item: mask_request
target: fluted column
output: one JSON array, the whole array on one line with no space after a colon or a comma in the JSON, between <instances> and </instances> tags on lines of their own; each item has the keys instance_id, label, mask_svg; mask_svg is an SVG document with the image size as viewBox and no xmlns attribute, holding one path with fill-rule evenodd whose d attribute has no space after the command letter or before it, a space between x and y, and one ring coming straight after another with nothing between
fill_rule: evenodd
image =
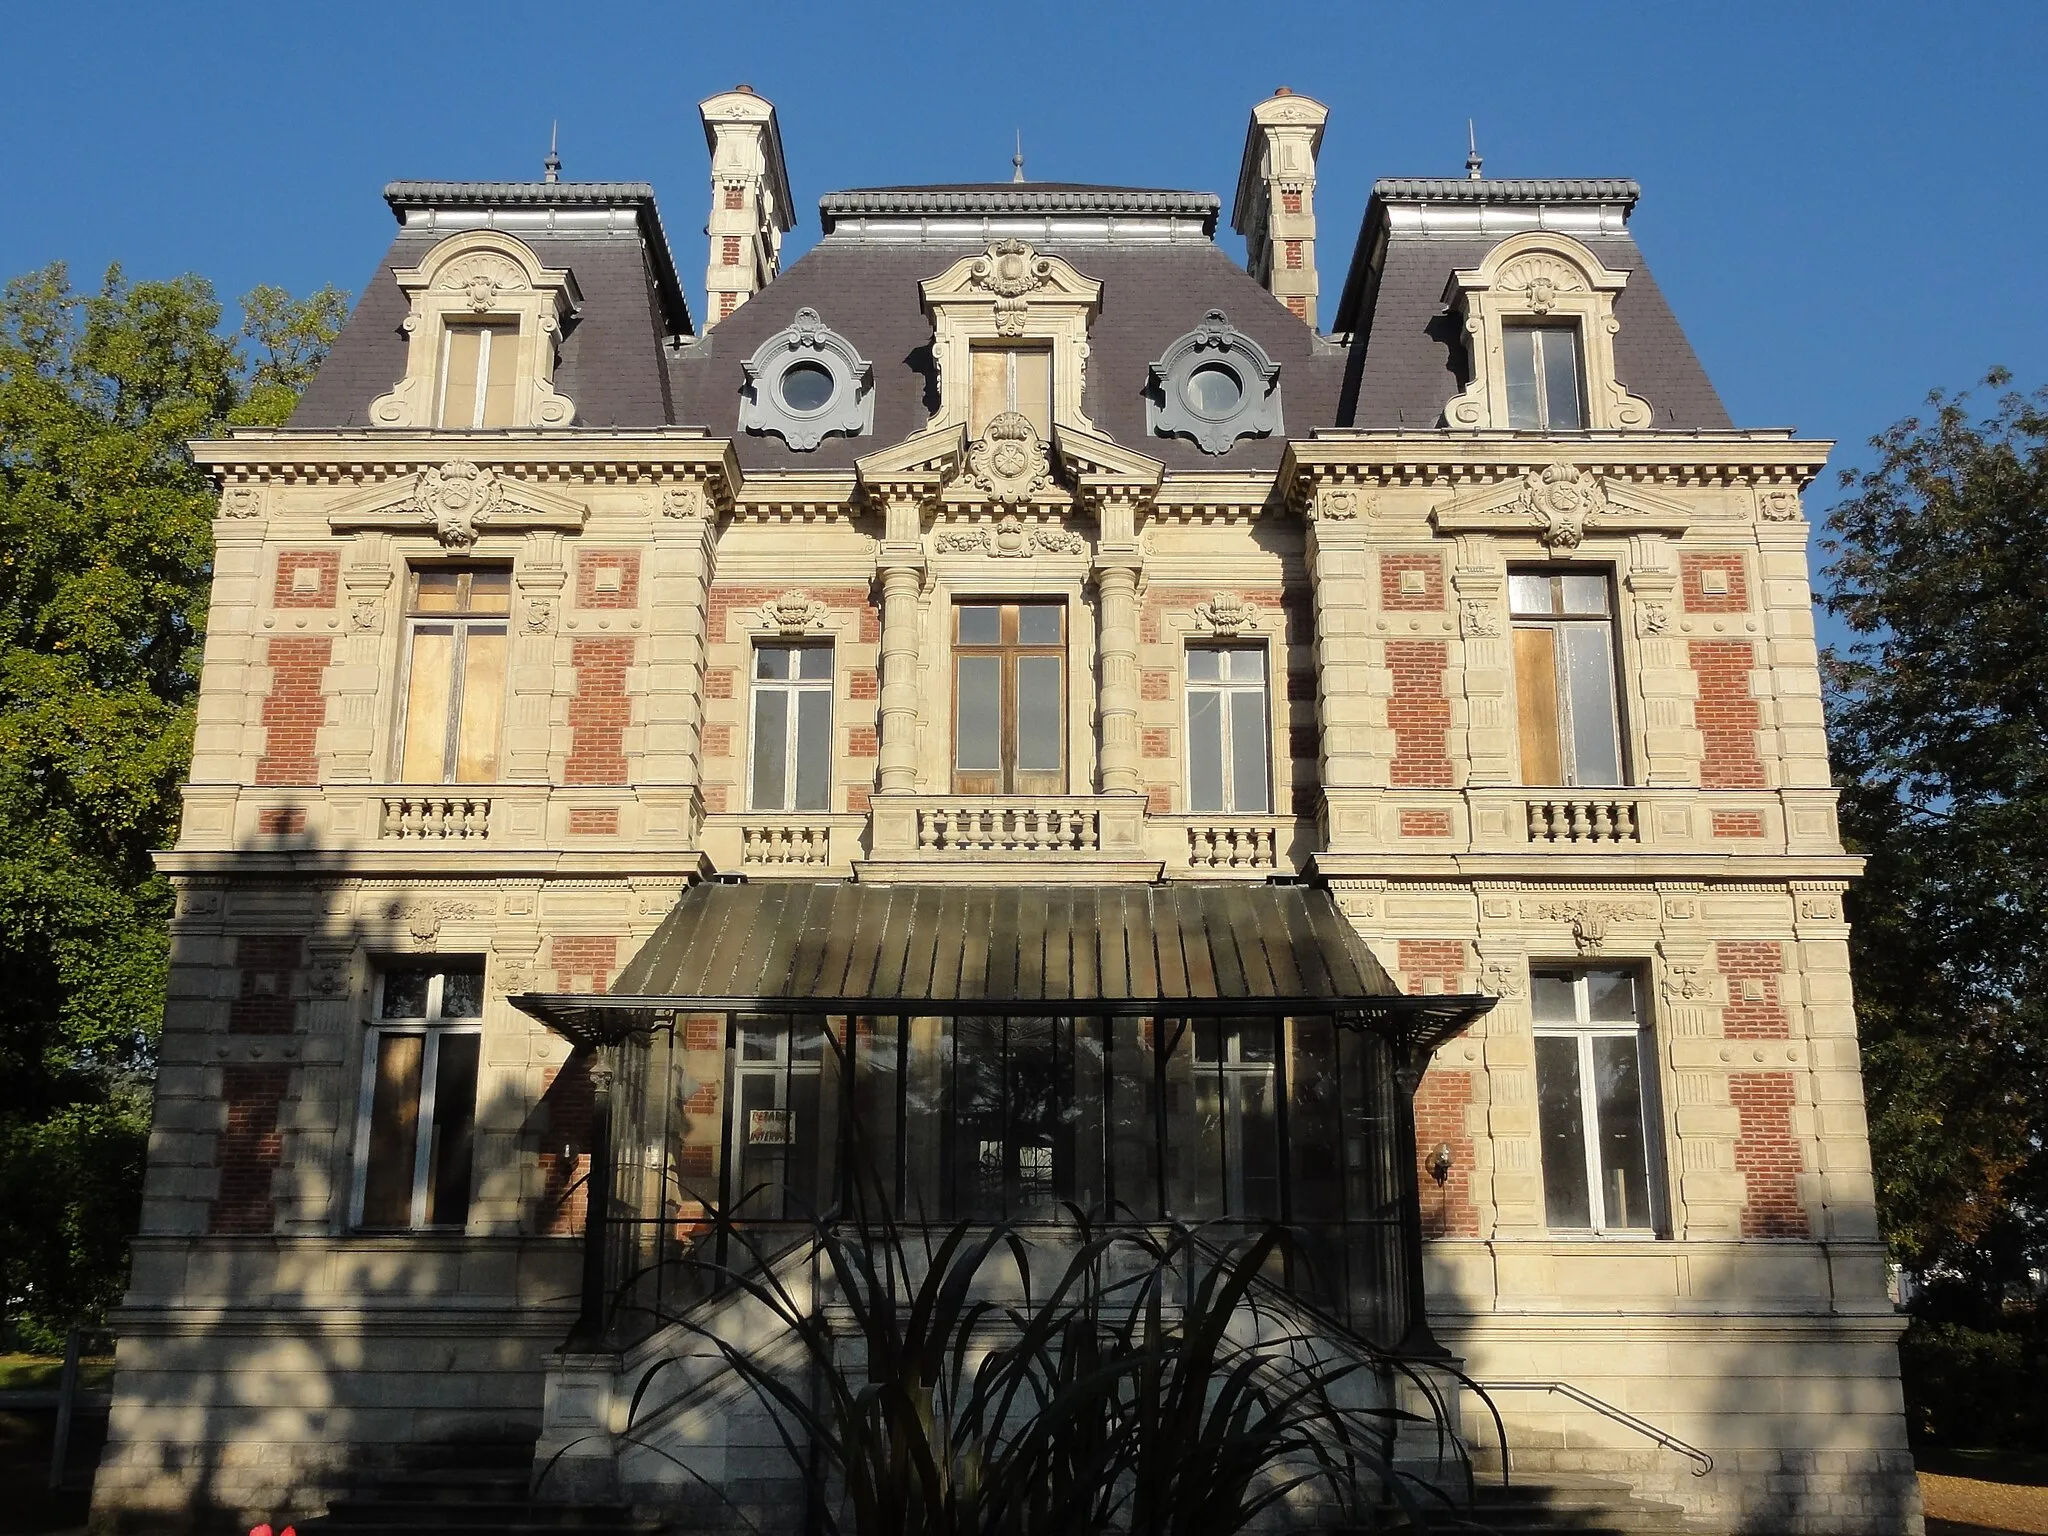
<instances>
[{"instance_id":1,"label":"fluted column","mask_svg":"<svg viewBox=\"0 0 2048 1536\"><path fill-rule=\"evenodd\" d=\"M1137 584L1137 565L1118 561L1097 566L1100 746L1099 753L1099 788L1106 793L1143 793L1140 763Z\"/></svg>"},{"instance_id":2,"label":"fluted column","mask_svg":"<svg viewBox=\"0 0 2048 1536\"><path fill-rule=\"evenodd\" d=\"M880 696L879 787L882 792L911 791L915 785L918 702L918 603L922 572L910 565L886 565L880 570L883 592L880 649Z\"/></svg>"}]
</instances>

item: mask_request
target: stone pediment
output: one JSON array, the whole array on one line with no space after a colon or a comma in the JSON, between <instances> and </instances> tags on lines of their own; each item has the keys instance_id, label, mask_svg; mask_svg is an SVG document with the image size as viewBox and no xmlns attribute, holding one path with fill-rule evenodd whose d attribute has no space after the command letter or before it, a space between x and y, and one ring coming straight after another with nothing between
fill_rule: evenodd
<instances>
[{"instance_id":1,"label":"stone pediment","mask_svg":"<svg viewBox=\"0 0 2048 1536\"><path fill-rule=\"evenodd\" d=\"M335 533L364 529L429 533L448 550L469 549L483 533L546 529L581 532L588 514L587 505L556 490L504 477L493 467L458 458L428 468L407 479L370 486L344 496L329 508L326 521Z\"/></svg>"},{"instance_id":2,"label":"stone pediment","mask_svg":"<svg viewBox=\"0 0 2048 1536\"><path fill-rule=\"evenodd\" d=\"M942 484L959 476L968 450L964 424L922 431L896 444L860 457L855 463L862 486L871 495L935 490Z\"/></svg>"},{"instance_id":3,"label":"stone pediment","mask_svg":"<svg viewBox=\"0 0 2048 1536\"><path fill-rule=\"evenodd\" d=\"M1164 470L1162 462L1098 434L1064 426L1054 426L1053 443L1058 464L1079 484L1126 484L1156 488L1162 481Z\"/></svg>"},{"instance_id":4,"label":"stone pediment","mask_svg":"<svg viewBox=\"0 0 2048 1536\"><path fill-rule=\"evenodd\" d=\"M1587 535L1684 534L1692 523L1689 509L1657 494L1570 463L1558 462L1530 469L1521 479L1481 486L1458 494L1433 508L1430 521L1439 533L1530 534L1554 554L1568 557Z\"/></svg>"}]
</instances>

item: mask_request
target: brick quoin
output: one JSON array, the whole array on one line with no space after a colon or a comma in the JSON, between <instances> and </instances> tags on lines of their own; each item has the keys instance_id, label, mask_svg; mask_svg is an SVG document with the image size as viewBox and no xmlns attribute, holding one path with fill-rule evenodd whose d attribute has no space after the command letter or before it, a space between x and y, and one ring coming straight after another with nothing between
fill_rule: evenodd
<instances>
[{"instance_id":1,"label":"brick quoin","mask_svg":"<svg viewBox=\"0 0 2048 1536\"><path fill-rule=\"evenodd\" d=\"M737 670L730 668L708 669L704 675L704 693L707 698L728 699L735 697L737 687Z\"/></svg>"},{"instance_id":2,"label":"brick quoin","mask_svg":"<svg viewBox=\"0 0 2048 1536\"><path fill-rule=\"evenodd\" d=\"M1472 1072L1431 1066L1418 1087L1415 1102L1417 1166L1424 1237L1477 1236L1479 1220L1472 1201L1473 1141L1466 1114L1472 1097ZM1444 1184L1440 1188L1428 1168L1437 1148L1446 1143L1451 1149L1451 1168Z\"/></svg>"},{"instance_id":3,"label":"brick quoin","mask_svg":"<svg viewBox=\"0 0 2048 1536\"><path fill-rule=\"evenodd\" d=\"M1283 191L1281 195L1283 212L1290 214L1299 214L1302 210L1302 193L1298 191Z\"/></svg>"},{"instance_id":4,"label":"brick quoin","mask_svg":"<svg viewBox=\"0 0 2048 1536\"><path fill-rule=\"evenodd\" d=\"M878 736L876 726L851 726L848 732L847 756L854 758L874 758L878 756Z\"/></svg>"},{"instance_id":5,"label":"brick quoin","mask_svg":"<svg viewBox=\"0 0 2048 1536\"><path fill-rule=\"evenodd\" d=\"M256 768L255 783L260 786L317 784L317 736L327 714L321 683L331 655L331 637L273 637L267 641L266 662L273 674L272 688L262 705L260 721L266 728L265 750Z\"/></svg>"},{"instance_id":6,"label":"brick quoin","mask_svg":"<svg viewBox=\"0 0 2048 1536\"><path fill-rule=\"evenodd\" d=\"M310 551L283 551L279 556L273 595L273 606L282 609L333 609L337 604L340 555L339 550L314 550ZM318 575L317 585L309 591L298 590L297 572L309 569Z\"/></svg>"},{"instance_id":7,"label":"brick quoin","mask_svg":"<svg viewBox=\"0 0 2048 1536\"><path fill-rule=\"evenodd\" d=\"M715 1149L709 1144L692 1144L681 1147L679 1154L678 1171L681 1177L700 1181L712 1179L716 1174ZM694 1192L700 1195L708 1195L716 1192L700 1187Z\"/></svg>"},{"instance_id":8,"label":"brick quoin","mask_svg":"<svg viewBox=\"0 0 2048 1536\"><path fill-rule=\"evenodd\" d=\"M209 1209L209 1231L219 1234L259 1234L271 1232L276 1215L271 1182L282 1157L282 1134L278 1126L280 1106L288 1085L289 1068L277 1065L225 1066L222 1071L222 1096L227 1122L216 1143L216 1165L219 1170L219 1191Z\"/></svg>"},{"instance_id":9,"label":"brick quoin","mask_svg":"<svg viewBox=\"0 0 2048 1536\"><path fill-rule=\"evenodd\" d=\"M1714 811L1711 817L1712 835L1717 838L1761 838L1766 834L1762 813L1756 812Z\"/></svg>"},{"instance_id":10,"label":"brick quoin","mask_svg":"<svg viewBox=\"0 0 2048 1536\"><path fill-rule=\"evenodd\" d=\"M563 781L568 784L614 785L627 783L627 765L623 752L623 736L632 712L626 689L626 676L634 655L634 640L622 638L578 638L573 645L572 662L576 675L576 692L567 709L572 738Z\"/></svg>"},{"instance_id":11,"label":"brick quoin","mask_svg":"<svg viewBox=\"0 0 2048 1536\"><path fill-rule=\"evenodd\" d=\"M1451 835L1452 829L1451 817L1448 811L1438 811L1403 809L1399 815L1399 832L1402 837L1446 837Z\"/></svg>"},{"instance_id":12,"label":"brick quoin","mask_svg":"<svg viewBox=\"0 0 2048 1536\"><path fill-rule=\"evenodd\" d=\"M684 1103L684 1108L690 1115L708 1117L716 1114L720 1100L719 1088L716 1083L708 1083L699 1087Z\"/></svg>"},{"instance_id":13,"label":"brick quoin","mask_svg":"<svg viewBox=\"0 0 2048 1536\"><path fill-rule=\"evenodd\" d=\"M708 724L702 727L702 752L705 757L725 758L733 756L733 727L728 724Z\"/></svg>"},{"instance_id":14,"label":"brick quoin","mask_svg":"<svg viewBox=\"0 0 2048 1536\"><path fill-rule=\"evenodd\" d=\"M258 813L258 831L264 835L291 835L305 832L307 824L307 812L300 808L265 809Z\"/></svg>"},{"instance_id":15,"label":"brick quoin","mask_svg":"<svg viewBox=\"0 0 2048 1536\"><path fill-rule=\"evenodd\" d=\"M574 835L616 835L619 829L619 811L614 808L572 808L569 813L568 831Z\"/></svg>"},{"instance_id":16,"label":"brick quoin","mask_svg":"<svg viewBox=\"0 0 2048 1536\"><path fill-rule=\"evenodd\" d=\"M594 1095L585 1057L573 1056L565 1065L546 1069L540 1103L547 1115L538 1161L543 1181L534 1227L543 1235L574 1236L582 1232L586 1210L585 1196Z\"/></svg>"},{"instance_id":17,"label":"brick quoin","mask_svg":"<svg viewBox=\"0 0 2048 1536\"><path fill-rule=\"evenodd\" d=\"M617 968L618 938L566 935L554 938L552 956L559 992L591 991L602 992L607 989L609 977Z\"/></svg>"},{"instance_id":18,"label":"brick quoin","mask_svg":"<svg viewBox=\"0 0 2048 1536\"><path fill-rule=\"evenodd\" d=\"M1140 698L1147 701L1165 701L1172 698L1174 676L1170 671L1147 669L1140 673Z\"/></svg>"},{"instance_id":19,"label":"brick quoin","mask_svg":"<svg viewBox=\"0 0 2048 1536\"><path fill-rule=\"evenodd\" d=\"M1757 702L1750 692L1750 676L1755 659L1751 641L1690 641L1690 659L1699 683L1694 717L1703 737L1702 788L1765 788L1765 777L1755 738L1760 716Z\"/></svg>"},{"instance_id":20,"label":"brick quoin","mask_svg":"<svg viewBox=\"0 0 2048 1536\"><path fill-rule=\"evenodd\" d=\"M1307 301L1305 297L1294 296L1287 299L1286 306L1295 317L1306 322L1307 318Z\"/></svg>"},{"instance_id":21,"label":"brick quoin","mask_svg":"<svg viewBox=\"0 0 2048 1536\"><path fill-rule=\"evenodd\" d=\"M1399 942L1397 957L1398 968L1406 979L1408 993L1459 992L1466 967L1466 944L1462 941L1404 939Z\"/></svg>"},{"instance_id":22,"label":"brick quoin","mask_svg":"<svg viewBox=\"0 0 2048 1536\"><path fill-rule=\"evenodd\" d=\"M1393 676L1393 695L1388 704L1389 723L1395 735L1395 752L1390 768L1390 781L1394 787L1453 787L1453 767L1446 750L1446 735L1451 723L1451 707L1443 692L1443 675L1448 662L1448 645L1437 641L1390 641L1386 643L1387 664Z\"/></svg>"},{"instance_id":23,"label":"brick quoin","mask_svg":"<svg viewBox=\"0 0 2048 1536\"><path fill-rule=\"evenodd\" d=\"M1723 1034L1728 1039L1787 1039L1792 1034L1780 992L1784 963L1780 944L1767 941L1722 941L1716 944L1716 964L1726 980L1728 998L1723 1011Z\"/></svg>"},{"instance_id":24,"label":"brick quoin","mask_svg":"<svg viewBox=\"0 0 2048 1536\"><path fill-rule=\"evenodd\" d=\"M712 644L729 643L747 636L729 634L729 619L736 610L746 616L766 602L778 599L795 587L835 612L856 611L859 617L858 639L864 643L878 643L880 636L880 614L873 604L869 589L862 586L797 586L790 584L773 586L713 584L707 592L707 639Z\"/></svg>"},{"instance_id":25,"label":"brick quoin","mask_svg":"<svg viewBox=\"0 0 2048 1536\"><path fill-rule=\"evenodd\" d=\"M636 550L593 550L579 550L577 566L576 607L584 609L632 609L638 607L638 588L640 572L640 553ZM596 583L601 572L617 571L617 591L600 591Z\"/></svg>"},{"instance_id":26,"label":"brick quoin","mask_svg":"<svg viewBox=\"0 0 2048 1536\"><path fill-rule=\"evenodd\" d=\"M1431 554L1390 554L1382 557L1380 585L1382 608L1391 611L1441 612L1444 606L1444 577L1441 557ZM1422 593L1403 592L1402 575L1419 571L1425 580Z\"/></svg>"},{"instance_id":27,"label":"brick quoin","mask_svg":"<svg viewBox=\"0 0 2048 1536\"><path fill-rule=\"evenodd\" d=\"M240 1034L291 1034L296 1024L296 1004L293 997L295 976L302 963L302 941L297 935L249 935L236 939L235 960L239 973L237 996L230 1007L229 1031Z\"/></svg>"},{"instance_id":28,"label":"brick quoin","mask_svg":"<svg viewBox=\"0 0 2048 1536\"><path fill-rule=\"evenodd\" d=\"M854 700L876 700L879 695L879 674L875 669L855 668L847 672L847 698Z\"/></svg>"},{"instance_id":29,"label":"brick quoin","mask_svg":"<svg viewBox=\"0 0 2048 1536\"><path fill-rule=\"evenodd\" d=\"M1747 611L1749 604L1745 565L1742 555L1729 554L1684 554L1680 556L1681 591L1684 610L1691 613L1738 613ZM1710 594L1705 591L1704 577L1709 570L1725 573L1728 590L1725 594Z\"/></svg>"},{"instance_id":30,"label":"brick quoin","mask_svg":"<svg viewBox=\"0 0 2048 1536\"><path fill-rule=\"evenodd\" d=\"M1730 1101L1738 1110L1740 1128L1734 1158L1737 1170L1744 1176L1746 1196L1740 1228L1744 1237L1806 1237L1810 1232L1807 1213L1798 1195L1797 1177L1803 1170L1802 1156L1792 1128L1792 1114L1796 1099L1793 1076L1790 1072L1736 1072L1729 1079Z\"/></svg>"}]
</instances>

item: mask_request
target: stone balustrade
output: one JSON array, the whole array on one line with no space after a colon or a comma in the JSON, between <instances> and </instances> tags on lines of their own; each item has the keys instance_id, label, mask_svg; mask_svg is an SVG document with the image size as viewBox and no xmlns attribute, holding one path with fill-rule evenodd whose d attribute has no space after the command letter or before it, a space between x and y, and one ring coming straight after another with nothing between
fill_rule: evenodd
<instances>
[{"instance_id":1,"label":"stone balustrade","mask_svg":"<svg viewBox=\"0 0 2048 1536\"><path fill-rule=\"evenodd\" d=\"M382 798L378 837L382 839L479 842L489 837L492 800L486 796L420 794Z\"/></svg>"},{"instance_id":2,"label":"stone balustrade","mask_svg":"<svg viewBox=\"0 0 2048 1536\"><path fill-rule=\"evenodd\" d=\"M1526 806L1528 840L1533 844L1634 844L1641 840L1638 805L1631 799L1595 797L1530 799Z\"/></svg>"},{"instance_id":3,"label":"stone balustrade","mask_svg":"<svg viewBox=\"0 0 2048 1536\"><path fill-rule=\"evenodd\" d=\"M920 807L917 814L917 846L920 854L976 855L989 853L1094 852L1100 847L1100 814L1095 806L1069 798L959 797Z\"/></svg>"},{"instance_id":4,"label":"stone balustrade","mask_svg":"<svg viewBox=\"0 0 2048 1536\"><path fill-rule=\"evenodd\" d=\"M830 824L786 821L764 821L745 824L741 829L741 863L746 866L825 866L832 862Z\"/></svg>"},{"instance_id":5,"label":"stone balustrade","mask_svg":"<svg viewBox=\"0 0 2048 1536\"><path fill-rule=\"evenodd\" d=\"M1201 821L1186 825L1188 867L1204 871L1275 871L1278 866L1278 850L1281 822L1274 817L1255 820Z\"/></svg>"}]
</instances>

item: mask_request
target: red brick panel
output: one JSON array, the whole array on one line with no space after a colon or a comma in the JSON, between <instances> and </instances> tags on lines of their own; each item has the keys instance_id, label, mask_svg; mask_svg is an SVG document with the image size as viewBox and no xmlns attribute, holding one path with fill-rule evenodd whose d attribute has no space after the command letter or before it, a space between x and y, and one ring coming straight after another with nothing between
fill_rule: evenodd
<instances>
[{"instance_id":1,"label":"red brick panel","mask_svg":"<svg viewBox=\"0 0 2048 1536\"><path fill-rule=\"evenodd\" d=\"M733 727L728 724L707 724L702 727L702 754L708 758L725 758L733 755Z\"/></svg>"},{"instance_id":2,"label":"red brick panel","mask_svg":"<svg viewBox=\"0 0 2048 1536\"><path fill-rule=\"evenodd\" d=\"M588 549L579 551L577 564L576 607L584 609L631 609L638 607L638 586L640 571L640 553L635 550L606 550ZM610 584L610 591L600 588L601 575Z\"/></svg>"},{"instance_id":3,"label":"red brick panel","mask_svg":"<svg viewBox=\"0 0 2048 1536\"><path fill-rule=\"evenodd\" d=\"M1717 838L1761 838L1766 834L1762 813L1753 811L1714 811L1711 817L1712 835Z\"/></svg>"},{"instance_id":4,"label":"red brick panel","mask_svg":"<svg viewBox=\"0 0 2048 1536\"><path fill-rule=\"evenodd\" d=\"M1153 815L1169 815L1173 813L1173 790L1171 786L1149 783L1146 787L1147 813Z\"/></svg>"},{"instance_id":5,"label":"red brick panel","mask_svg":"<svg viewBox=\"0 0 2048 1536\"><path fill-rule=\"evenodd\" d=\"M572 660L576 675L576 693L569 705L571 744L565 770L565 783L575 785L613 785L627 783L627 764L623 752L623 736L632 714L626 690L626 675L634 657L634 641L624 638L578 638L573 645Z\"/></svg>"},{"instance_id":6,"label":"red brick panel","mask_svg":"<svg viewBox=\"0 0 2048 1536\"><path fill-rule=\"evenodd\" d=\"M1381 605L1388 611L1417 611L1440 612L1444 607L1444 582L1442 559L1434 554L1388 554L1381 559ZM1403 576L1417 574L1422 576L1423 589L1420 593L1404 590Z\"/></svg>"},{"instance_id":7,"label":"red brick panel","mask_svg":"<svg viewBox=\"0 0 2048 1536\"><path fill-rule=\"evenodd\" d=\"M279 556L273 595L273 606L282 609L332 609L337 605L340 555L338 550L314 550L310 551L283 551ZM302 590L298 573L303 570L313 572L313 585Z\"/></svg>"},{"instance_id":8,"label":"red brick panel","mask_svg":"<svg viewBox=\"0 0 2048 1536\"><path fill-rule=\"evenodd\" d=\"M1695 718L1703 737L1702 788L1764 788L1765 774L1757 749L1756 733L1761 716L1750 686L1750 675L1755 663L1753 643L1748 641L1692 640L1689 657L1699 682Z\"/></svg>"},{"instance_id":9,"label":"red brick panel","mask_svg":"<svg viewBox=\"0 0 2048 1536\"><path fill-rule=\"evenodd\" d=\"M325 721L326 705L321 683L331 655L332 638L293 636L268 639L266 661L273 674L272 687L261 708L261 722L266 728L265 750L257 766L255 782L259 786L318 784L317 733Z\"/></svg>"},{"instance_id":10,"label":"red brick panel","mask_svg":"<svg viewBox=\"0 0 2048 1536\"><path fill-rule=\"evenodd\" d=\"M1431 1066L1419 1087L1415 1101L1417 1168L1425 1237L1477 1236L1479 1223L1472 1198L1473 1142L1466 1113L1472 1097L1472 1072ZM1428 1167L1441 1144L1451 1147L1449 1175L1440 1187Z\"/></svg>"},{"instance_id":11,"label":"red brick panel","mask_svg":"<svg viewBox=\"0 0 2048 1536\"><path fill-rule=\"evenodd\" d=\"M735 697L738 675L736 669L728 668L708 669L704 674L704 692L707 698L728 699Z\"/></svg>"},{"instance_id":12,"label":"red brick panel","mask_svg":"<svg viewBox=\"0 0 2048 1536\"><path fill-rule=\"evenodd\" d=\"M573 1056L562 1067L546 1069L540 1105L546 1111L539 1155L542 1188L535 1226L542 1235L579 1236L584 1224L594 1093L585 1057Z\"/></svg>"},{"instance_id":13,"label":"red brick panel","mask_svg":"<svg viewBox=\"0 0 2048 1536\"><path fill-rule=\"evenodd\" d=\"M712 814L723 814L728 810L731 786L721 783L705 783L700 790L706 812Z\"/></svg>"},{"instance_id":14,"label":"red brick panel","mask_svg":"<svg viewBox=\"0 0 2048 1536\"><path fill-rule=\"evenodd\" d=\"M846 788L847 811L852 814L867 814L871 808L871 785L851 785Z\"/></svg>"},{"instance_id":15,"label":"red brick panel","mask_svg":"<svg viewBox=\"0 0 2048 1536\"><path fill-rule=\"evenodd\" d=\"M1405 940L1399 942L1397 961L1399 969L1406 981L1407 991L1412 994L1460 991L1466 966L1466 947L1463 941Z\"/></svg>"},{"instance_id":16,"label":"red brick panel","mask_svg":"<svg viewBox=\"0 0 2048 1536\"><path fill-rule=\"evenodd\" d=\"M1716 962L1726 981L1728 999L1723 1012L1724 1035L1731 1039L1787 1039L1791 1032L1780 989L1784 963L1780 944L1767 941L1723 941L1716 944Z\"/></svg>"},{"instance_id":17,"label":"red brick panel","mask_svg":"<svg viewBox=\"0 0 2048 1536\"><path fill-rule=\"evenodd\" d=\"M1140 698L1147 701L1167 701L1173 696L1173 675L1170 671L1158 669L1145 669L1140 676Z\"/></svg>"},{"instance_id":18,"label":"red brick panel","mask_svg":"<svg viewBox=\"0 0 2048 1536\"><path fill-rule=\"evenodd\" d=\"M725 1033L725 1021L720 1015L693 1015L685 1017L684 1026L684 1046L686 1050L697 1051L719 1050L723 1048Z\"/></svg>"},{"instance_id":19,"label":"red brick panel","mask_svg":"<svg viewBox=\"0 0 2048 1536\"><path fill-rule=\"evenodd\" d=\"M1680 556L1681 593L1685 611L1693 613L1739 613L1748 611L1749 600L1744 559L1739 553L1719 554L1684 554ZM1705 589L1707 572L1719 573L1727 589L1725 593L1710 593Z\"/></svg>"},{"instance_id":20,"label":"red brick panel","mask_svg":"<svg viewBox=\"0 0 2048 1536\"><path fill-rule=\"evenodd\" d=\"M1163 728L1146 728L1141 733L1141 756L1148 759L1165 759L1171 756L1170 732Z\"/></svg>"},{"instance_id":21,"label":"red brick panel","mask_svg":"<svg viewBox=\"0 0 2048 1536\"><path fill-rule=\"evenodd\" d=\"M307 812L302 808L277 808L258 811L258 829L260 834L277 836L301 834L307 829Z\"/></svg>"},{"instance_id":22,"label":"red brick panel","mask_svg":"<svg viewBox=\"0 0 2048 1536\"><path fill-rule=\"evenodd\" d=\"M229 1031L236 1033L277 1034L291 1033L296 1024L296 1006L293 997L295 975L302 962L302 945L299 936L251 936L237 938L235 959L240 972L237 996L230 1009Z\"/></svg>"},{"instance_id":23,"label":"red brick panel","mask_svg":"<svg viewBox=\"0 0 2048 1536\"><path fill-rule=\"evenodd\" d=\"M876 758L878 754L878 736L876 726L857 726L849 727L847 753L850 758Z\"/></svg>"},{"instance_id":24,"label":"red brick panel","mask_svg":"<svg viewBox=\"0 0 2048 1536\"><path fill-rule=\"evenodd\" d=\"M1797 1181L1804 1165L1791 1120L1796 1099L1793 1075L1788 1072L1736 1072L1729 1079L1731 1103L1738 1109L1740 1129L1735 1151L1735 1166L1744 1177L1747 1194L1740 1227L1745 1237L1806 1237L1810 1232L1807 1213L1799 1197Z\"/></svg>"},{"instance_id":25,"label":"red brick panel","mask_svg":"<svg viewBox=\"0 0 2048 1536\"><path fill-rule=\"evenodd\" d=\"M226 1124L215 1145L220 1188L209 1210L209 1231L219 1234L267 1234L273 1229L275 1216L272 1181L282 1155L282 1134L278 1124L280 1106L287 1089L290 1068L279 1065L224 1066L222 1074Z\"/></svg>"},{"instance_id":26,"label":"red brick panel","mask_svg":"<svg viewBox=\"0 0 2048 1536\"><path fill-rule=\"evenodd\" d=\"M1451 817L1448 811L1405 809L1399 813L1399 832L1402 837L1446 837L1451 835L1452 829Z\"/></svg>"},{"instance_id":27,"label":"red brick panel","mask_svg":"<svg viewBox=\"0 0 2048 1536\"><path fill-rule=\"evenodd\" d=\"M1451 723L1451 707L1443 692L1443 677L1448 659L1447 645L1440 641L1387 641L1387 664L1393 675L1393 695L1388 705L1389 721L1395 737L1395 752L1389 776L1394 787L1453 787L1453 768L1446 749L1446 735Z\"/></svg>"},{"instance_id":28,"label":"red brick panel","mask_svg":"<svg viewBox=\"0 0 2048 1536\"><path fill-rule=\"evenodd\" d=\"M879 673L873 669L855 668L847 672L847 696L854 700L876 700L879 695Z\"/></svg>"},{"instance_id":29,"label":"red brick panel","mask_svg":"<svg viewBox=\"0 0 2048 1536\"><path fill-rule=\"evenodd\" d=\"M617 969L618 938L566 935L554 938L552 953L558 992L606 991L611 974Z\"/></svg>"},{"instance_id":30,"label":"red brick panel","mask_svg":"<svg viewBox=\"0 0 2048 1536\"><path fill-rule=\"evenodd\" d=\"M619 829L619 811L615 808L598 808L583 807L570 809L567 830L573 835L616 835Z\"/></svg>"}]
</instances>

